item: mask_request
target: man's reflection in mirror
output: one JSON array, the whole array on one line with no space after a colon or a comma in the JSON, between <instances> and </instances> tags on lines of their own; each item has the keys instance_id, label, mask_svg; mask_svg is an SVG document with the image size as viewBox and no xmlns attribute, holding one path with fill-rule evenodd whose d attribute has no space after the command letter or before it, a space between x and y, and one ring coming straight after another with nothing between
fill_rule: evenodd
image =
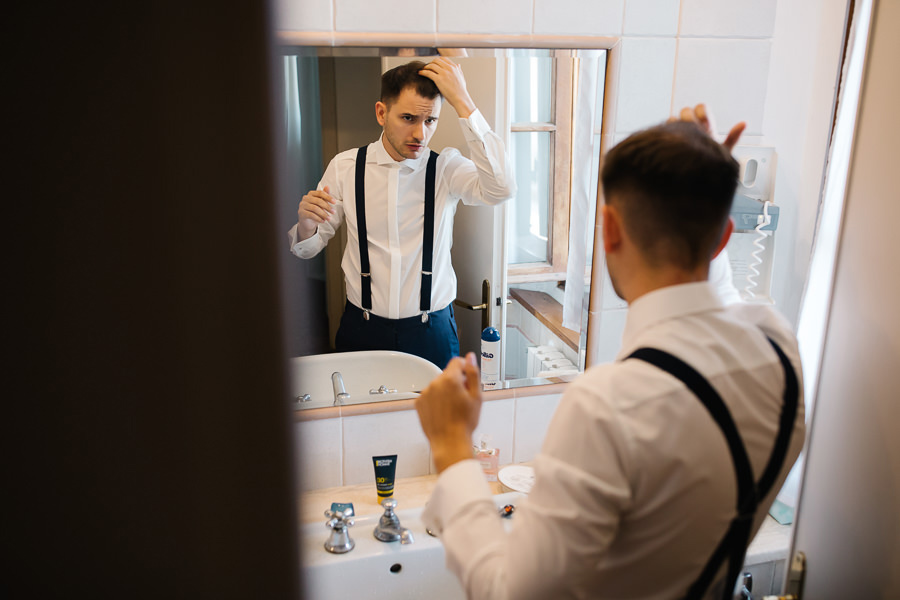
<instances>
[{"instance_id":1,"label":"man's reflection in mirror","mask_svg":"<svg viewBox=\"0 0 900 600\"><path fill-rule=\"evenodd\" d=\"M469 94L461 67L444 55L426 64L416 60L383 73L381 95L375 106L375 117L383 129L379 139L363 147L343 151L332 159L316 189L305 194L299 204L297 224L288 232L291 252L302 260L317 256L345 221L348 235L342 263L348 297L335 340L336 351L396 350L418 355L443 368L460 351L453 306L457 288L451 257L453 219L459 202L469 205L494 206L514 197L517 189L509 155L500 137L492 131ZM465 157L455 148L446 148L439 154L427 148L446 100L456 110L471 159Z\"/></svg>"}]
</instances>

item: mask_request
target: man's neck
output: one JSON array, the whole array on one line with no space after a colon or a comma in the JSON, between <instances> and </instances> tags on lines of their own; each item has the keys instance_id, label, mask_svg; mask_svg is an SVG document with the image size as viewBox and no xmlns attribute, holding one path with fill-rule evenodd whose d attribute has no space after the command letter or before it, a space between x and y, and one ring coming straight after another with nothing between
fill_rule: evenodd
<instances>
[{"instance_id":1,"label":"man's neck","mask_svg":"<svg viewBox=\"0 0 900 600\"><path fill-rule=\"evenodd\" d=\"M663 288L677 285L707 281L709 269L708 265L692 270L686 270L670 266L657 269L646 268L638 269L625 285L623 290L625 299L629 304L646 294Z\"/></svg>"}]
</instances>

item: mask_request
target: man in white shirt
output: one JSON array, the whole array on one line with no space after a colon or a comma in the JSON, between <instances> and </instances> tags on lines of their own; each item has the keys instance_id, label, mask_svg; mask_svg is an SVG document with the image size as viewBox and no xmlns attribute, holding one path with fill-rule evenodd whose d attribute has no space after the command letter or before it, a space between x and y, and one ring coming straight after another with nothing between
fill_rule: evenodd
<instances>
[{"instance_id":1,"label":"man in white shirt","mask_svg":"<svg viewBox=\"0 0 900 600\"><path fill-rule=\"evenodd\" d=\"M674 122L634 134L608 153L603 168L602 232L607 264L616 292L630 304L620 352L615 363L592 367L566 388L536 460L534 487L514 515L510 533L505 532L479 465L472 457L472 433L478 422L481 400L479 375L474 356L454 359L417 400L416 407L440 477L422 518L443 540L449 565L471 598L633 598L652 599L730 597L746 549L802 447L805 432L799 356L791 326L769 306L723 302L707 279L711 260L725 245L733 227L728 214L739 171L729 152L744 127L736 125L722 147L705 134L705 110L700 106L681 117L697 123Z\"/></svg>"},{"instance_id":2,"label":"man in white shirt","mask_svg":"<svg viewBox=\"0 0 900 600\"><path fill-rule=\"evenodd\" d=\"M376 118L384 130L379 140L361 149L342 152L331 161L317 189L304 196L298 207L298 223L289 232L292 253L301 258L310 258L322 250L346 218L349 238L342 259L348 298L336 339L338 351L392 349L419 355L442 367L460 352L452 304L456 296L456 277L450 259L453 219L459 201L472 205L496 205L513 197L516 189L511 163L502 141L489 127L468 92L460 66L443 56L426 65L415 60L383 74L381 98L375 105ZM428 149L428 143L437 126L443 98L456 110L471 158L467 159L455 148L445 148L439 156Z\"/></svg>"}]
</instances>

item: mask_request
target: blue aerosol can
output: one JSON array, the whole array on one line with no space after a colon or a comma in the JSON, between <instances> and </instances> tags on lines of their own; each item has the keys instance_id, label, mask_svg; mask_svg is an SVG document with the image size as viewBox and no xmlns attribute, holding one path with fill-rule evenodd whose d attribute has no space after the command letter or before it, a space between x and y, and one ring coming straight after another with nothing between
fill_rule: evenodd
<instances>
[{"instance_id":1,"label":"blue aerosol can","mask_svg":"<svg viewBox=\"0 0 900 600\"><path fill-rule=\"evenodd\" d=\"M484 390L500 388L500 333L495 327L488 327L483 330L481 337L481 379Z\"/></svg>"}]
</instances>

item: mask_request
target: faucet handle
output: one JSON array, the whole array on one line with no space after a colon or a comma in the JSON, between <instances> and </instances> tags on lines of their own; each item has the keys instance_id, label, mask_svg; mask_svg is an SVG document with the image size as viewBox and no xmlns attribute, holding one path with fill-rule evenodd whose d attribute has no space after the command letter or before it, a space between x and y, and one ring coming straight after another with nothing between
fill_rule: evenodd
<instances>
[{"instance_id":1,"label":"faucet handle","mask_svg":"<svg viewBox=\"0 0 900 600\"><path fill-rule=\"evenodd\" d=\"M355 547L355 543L350 537L348 528L354 525L354 521L352 517L353 513L352 509L348 507L342 511L334 510L326 510L324 514L329 519L324 525L332 532L324 544L325 550L331 553L338 554L346 553L350 551Z\"/></svg>"},{"instance_id":2,"label":"faucet handle","mask_svg":"<svg viewBox=\"0 0 900 600\"><path fill-rule=\"evenodd\" d=\"M392 497L388 497L381 501L381 506L385 508L386 513L391 512L395 509L397 505L397 501Z\"/></svg>"},{"instance_id":3,"label":"faucet handle","mask_svg":"<svg viewBox=\"0 0 900 600\"><path fill-rule=\"evenodd\" d=\"M337 510L325 510L324 515L328 520L326 523L326 527L333 529L340 529L346 527L354 526L353 512L352 508L349 507L341 511Z\"/></svg>"}]
</instances>

